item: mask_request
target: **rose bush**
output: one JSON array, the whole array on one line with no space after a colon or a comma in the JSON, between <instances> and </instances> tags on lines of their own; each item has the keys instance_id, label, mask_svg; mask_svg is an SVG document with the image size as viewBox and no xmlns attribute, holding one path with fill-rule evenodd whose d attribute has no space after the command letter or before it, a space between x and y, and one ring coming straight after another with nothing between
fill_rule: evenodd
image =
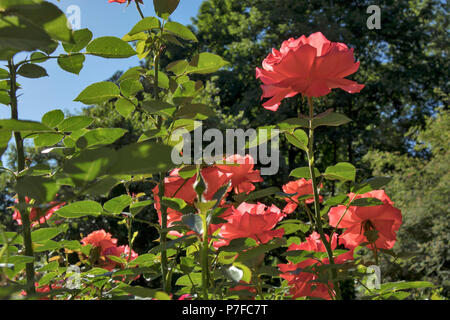
<instances>
[{"instance_id":1,"label":"rose bush","mask_svg":"<svg viewBox=\"0 0 450 320\"><path fill-rule=\"evenodd\" d=\"M180 1L153 0L157 17L145 17L140 6L143 1L127 1L135 4L141 19L123 38L109 37L94 38L89 29L69 30L64 13L48 2L26 2L20 6L10 2L0 2L0 32L14 40L1 42L0 59L7 61L8 68L2 71L0 102L11 107L11 119L0 120L0 150L4 150L13 135L17 153L17 169L4 169L11 177L17 197L12 213L22 232L10 231L0 224L1 240L0 244L1 282L11 286L7 298L42 298L42 294L54 299L118 299L122 298L177 299L342 299L343 281L357 282L362 298L380 299L389 298L405 299L408 289L432 285L425 282L403 283L398 291L394 283L373 291L367 288L367 268L383 254L395 255L393 249L403 216L381 188L390 180L385 176L362 181L356 178L356 168L350 163L340 162L321 172L316 168L314 154L314 132L322 126L346 125L351 119L330 109L317 115L313 98L325 96L337 87L349 93L359 93L365 86L346 78L358 70L360 64L354 60L354 51L342 43L330 41L320 32L283 42L279 51L274 49L256 70L256 77L262 81L262 98L269 98L262 107L275 112L284 99L300 94L308 100L309 114L287 119L270 127L277 130L300 152L306 152L308 166L295 169L289 174L296 179L283 185L263 188L264 182L256 161L248 154L229 154L212 164L204 162L176 166L172 161L173 151L179 154L176 130L181 128L192 133L198 120L203 120L215 112L197 99L204 88L202 78L230 64L213 53L203 52L190 58L171 62L162 69L161 62L168 44L181 46L198 40L190 29L169 19ZM86 54L110 59L137 56L152 62L147 68L143 65L127 70L115 81L93 83L74 99L87 105L111 103L117 113L128 119L133 112L141 112L146 130L137 140L120 148L111 146L127 132L120 128L92 128L93 119L87 116L65 116L61 110L52 110L44 115L41 122L18 119L18 77L38 78L47 73L38 63L54 58L63 70L76 74L82 69ZM77 219L101 218L117 223L124 231L126 242L119 245L118 236L101 229L90 232L78 229ZM26 161L24 139L31 139L41 152L63 158L54 169ZM157 230L158 239L148 239L149 251L136 253L134 243L139 234L136 224ZM350 193L331 196L322 188L335 180L352 189ZM29 7L59 18L47 23L30 14ZM80 282L75 288L68 284L74 264L79 270ZM152 208L156 223L141 214L143 208ZM142 182L145 191L136 194L129 189ZM36 39L20 38L24 29L34 33ZM121 195L110 196L110 191L118 185L122 191ZM32 52L25 60L18 60L18 52ZM87 235L76 238L68 232L74 229ZM256 145L267 143L272 137L253 140ZM65 53L54 53L60 43ZM126 0L108 0L119 4Z\"/></svg>"}]
</instances>

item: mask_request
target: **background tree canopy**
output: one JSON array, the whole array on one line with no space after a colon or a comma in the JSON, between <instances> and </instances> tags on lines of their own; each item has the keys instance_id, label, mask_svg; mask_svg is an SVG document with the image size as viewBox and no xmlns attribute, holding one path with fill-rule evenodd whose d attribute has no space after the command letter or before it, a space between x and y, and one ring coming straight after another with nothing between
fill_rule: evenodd
<instances>
[{"instance_id":1,"label":"background tree canopy","mask_svg":"<svg viewBox=\"0 0 450 320\"><path fill-rule=\"evenodd\" d=\"M397 267L386 261L382 276L387 279L408 280L427 279L444 288L441 294L450 295L448 246L450 230L448 221L449 179L449 147L448 80L449 61L448 56L448 5L445 1L415 0L381 1L377 3L381 9L381 29L368 30L366 23L369 15L366 11L373 1L359 1L241 0L204 0L191 28L200 42L193 44L183 42L183 47L175 44L167 47L168 59L161 62L163 66L172 60L208 50L225 58L232 66L219 72L211 79L206 81L206 92L200 99L214 108L220 116L207 121L207 126L218 128L254 128L277 123L286 118L295 117L298 112L306 113L306 105L299 96L285 99L277 112L266 111L261 105L260 81L255 78L255 69L273 48L279 48L284 40L320 31L331 41L344 42L355 50L355 55L360 64L359 72L351 79L366 85L360 94L349 95L339 89L316 102L318 113L330 108L348 115L354 121L344 126L317 130L315 149L319 171L340 160L354 163L359 170L357 176L360 180L373 174L391 175L393 179L387 189L396 206L402 210L404 223L398 235L399 241L394 249L404 254L404 259L413 259ZM112 102L82 110L96 120L92 127L123 127L129 132L115 144L123 144L135 141L147 129L138 109L126 120L114 112ZM266 177L265 185L279 185L287 181L291 169L306 165L306 158L282 139L281 172L274 178ZM156 236L142 233L136 243L137 249L148 250L146 236ZM332 185L326 192L334 194L339 187L345 189L347 185ZM132 193L151 186L131 185ZM109 199L125 191L119 187L114 189ZM28 151L31 159L38 153L31 147ZM7 188L7 179L2 177L4 188ZM155 213L149 212L147 216L155 218ZM111 222L97 221L102 226ZM153 61L144 61L150 67ZM110 81L119 79L117 74Z\"/></svg>"}]
</instances>

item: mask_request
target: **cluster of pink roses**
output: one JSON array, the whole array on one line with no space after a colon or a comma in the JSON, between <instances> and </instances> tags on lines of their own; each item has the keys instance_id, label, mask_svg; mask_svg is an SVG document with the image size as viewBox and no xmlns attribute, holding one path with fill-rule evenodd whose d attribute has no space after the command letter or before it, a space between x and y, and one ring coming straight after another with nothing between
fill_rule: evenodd
<instances>
[{"instance_id":1,"label":"cluster of pink roses","mask_svg":"<svg viewBox=\"0 0 450 320\"><path fill-rule=\"evenodd\" d=\"M346 229L339 237L335 232L332 236L330 245L332 250L336 249L338 243L350 250L334 258L334 264L340 264L353 259L353 253L355 248L362 245L366 245L373 250L384 249L392 249L396 240L396 234L402 222L402 218L401 211L393 206L393 202L388 197L383 190L376 190L364 194L358 195L351 193L348 195L350 199L371 198L375 198L381 200L384 204L364 207L362 206L348 206L342 205L331 208L328 214L330 226L335 228ZM331 299L333 287L331 283L327 285L323 283L315 282L319 277L314 271L314 267L323 264L329 264L328 258L324 258L321 262L314 259L307 259L299 263L278 264L278 267L282 273L281 277L287 280L291 288L291 293L294 298L305 296L316 297L327 299ZM322 242L318 233L314 232L304 242L298 245L294 244L289 246L288 251L297 250L303 250L319 252L326 252L325 246ZM367 239L366 232L371 230L377 232L377 237L375 241ZM305 267L311 269L307 272L301 272ZM328 242L330 237L326 236Z\"/></svg>"},{"instance_id":2,"label":"cluster of pink roses","mask_svg":"<svg viewBox=\"0 0 450 320\"><path fill-rule=\"evenodd\" d=\"M367 245L372 249L389 249L393 247L396 237L395 232L399 229L401 222L401 211L393 207L393 203L381 189L360 195L349 194L350 199L367 198L378 198L383 204L369 207L349 206L338 206L331 209L329 213L330 226L345 229L342 235L333 234L331 244L332 251L336 249L338 244L345 246L349 251L336 257L334 262L338 264L353 259L353 250L359 245ZM216 249L229 244L231 240L241 238L252 238L258 243L266 243L275 238L281 238L285 232L283 228L274 229L280 221L293 212L302 201L304 205L314 202L312 184L311 180L301 179L286 183L283 187L283 191L291 196L285 199L287 203L283 210L274 205L268 206L259 202L255 204L243 202L236 207L223 200L219 205L227 210L220 216L228 222L215 225L210 225L209 234L216 233L220 240L214 240L213 245ZM206 200L211 200L216 192L223 186L232 181L228 192L241 193L248 193L255 189L253 183L262 181L259 171L253 169L253 159L249 156L232 155L226 159L239 165L216 165L204 168L200 172L206 184L206 189L203 195ZM308 296L325 298L329 299L332 286L313 282L318 277L312 271L300 272L307 267L313 268L318 264L329 264L328 257L319 262L313 259L308 259L297 264L291 263L279 265L282 277L288 281L293 297ZM192 205L197 197L194 187L196 175L186 180L179 175L179 169L174 169L164 181L164 196L182 199L188 204ZM304 243L291 245L287 251L302 250L321 252L326 251L318 233L313 232ZM183 213L167 207L168 227L173 226L176 221L180 221ZM161 205L159 195L159 186L153 189L156 207L161 223ZM372 243L365 237L365 231L373 229L378 232L378 239ZM172 235L181 236L180 232L170 231Z\"/></svg>"}]
</instances>

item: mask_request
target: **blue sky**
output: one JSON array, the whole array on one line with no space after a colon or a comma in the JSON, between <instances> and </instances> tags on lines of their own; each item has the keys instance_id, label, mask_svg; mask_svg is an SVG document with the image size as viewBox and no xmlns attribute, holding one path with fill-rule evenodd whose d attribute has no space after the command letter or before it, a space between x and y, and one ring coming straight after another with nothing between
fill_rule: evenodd
<instances>
[{"instance_id":1,"label":"blue sky","mask_svg":"<svg viewBox=\"0 0 450 320\"><path fill-rule=\"evenodd\" d=\"M87 55L84 67L78 76L67 72L59 68L55 60L51 60L41 64L47 70L49 77L34 79L19 78L18 82L22 85L21 95L19 99L19 118L23 119L40 121L43 114L53 109L67 110L74 114L85 106L81 103L73 101L82 90L92 83L106 80L119 70L126 70L131 67L138 65L139 61L137 57L133 57L126 59L107 59ZM104 36L115 36L121 38L141 19L133 3L128 7L124 4L110 3L106 0L63 0L59 2L55 0L48 0L56 5L69 16L68 8L73 4L80 8L81 28L88 28L94 33L94 38ZM171 19L184 24L191 24L191 18L197 14L202 0L181 0L177 10L172 14ZM143 11L145 16L154 16L153 0L144 0ZM10 108L0 104L0 119L10 118ZM17 55L16 60L24 57L24 55ZM55 53L63 53L60 47Z\"/></svg>"}]
</instances>

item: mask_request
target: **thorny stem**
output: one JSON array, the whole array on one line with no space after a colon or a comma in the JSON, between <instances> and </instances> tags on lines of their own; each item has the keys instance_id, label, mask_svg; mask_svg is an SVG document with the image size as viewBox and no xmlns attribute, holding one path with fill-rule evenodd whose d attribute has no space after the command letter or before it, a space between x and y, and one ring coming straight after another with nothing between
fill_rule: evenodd
<instances>
[{"instance_id":1,"label":"thorny stem","mask_svg":"<svg viewBox=\"0 0 450 320\"><path fill-rule=\"evenodd\" d=\"M200 212L202 220L202 227L203 231L202 238L203 241L201 255L202 277L202 288L204 299L208 301L208 289L210 280L209 267L209 259L208 254L209 249L208 232L207 215Z\"/></svg>"},{"instance_id":2,"label":"thorny stem","mask_svg":"<svg viewBox=\"0 0 450 320\"><path fill-rule=\"evenodd\" d=\"M309 167L313 190L316 226L319 233L322 241L326 249L330 264L334 266L334 261L333 254L330 243L327 240L324 233L322 225L320 210L318 188L316 179L315 175L314 154L313 150L314 140L314 135L313 120L314 112L312 98L308 96L309 114L309 144L307 154ZM342 300L339 284L335 279L337 275L336 271L333 267L333 285L336 292L336 297L338 300Z\"/></svg>"},{"instance_id":3,"label":"thorny stem","mask_svg":"<svg viewBox=\"0 0 450 320\"><path fill-rule=\"evenodd\" d=\"M160 233L161 255L161 262L162 284L163 290L168 293L170 292L170 282L167 277L168 273L168 263L166 243L167 243L167 212L164 206L161 206L161 229ZM155 97L158 101L159 97L158 79L159 59L160 51L159 49L155 56L154 62L155 74L155 82L154 80L155 88ZM135 4L141 18L143 19L145 18L138 1L135 1ZM160 129L162 124L162 120L159 116L156 123L158 129ZM162 186L164 182L164 177L165 176L161 175L160 180L160 185Z\"/></svg>"},{"instance_id":4,"label":"thorny stem","mask_svg":"<svg viewBox=\"0 0 450 320\"><path fill-rule=\"evenodd\" d=\"M22 229L26 256L34 257L33 246L32 248L31 232L30 219L28 210L25 206L26 203L24 195L18 193L18 209L20 213L22 222ZM15 66L13 61L11 58L8 62L10 77L10 89L9 93L10 97L11 117L14 120L18 120L18 112L17 91L16 76L17 66ZM23 143L23 139L20 132L14 132L14 134L17 152L17 165L18 173L25 169L25 156ZM34 262L26 263L26 291L28 295L35 294L35 280L34 282L35 273ZM18 182L22 177L17 177Z\"/></svg>"}]
</instances>

